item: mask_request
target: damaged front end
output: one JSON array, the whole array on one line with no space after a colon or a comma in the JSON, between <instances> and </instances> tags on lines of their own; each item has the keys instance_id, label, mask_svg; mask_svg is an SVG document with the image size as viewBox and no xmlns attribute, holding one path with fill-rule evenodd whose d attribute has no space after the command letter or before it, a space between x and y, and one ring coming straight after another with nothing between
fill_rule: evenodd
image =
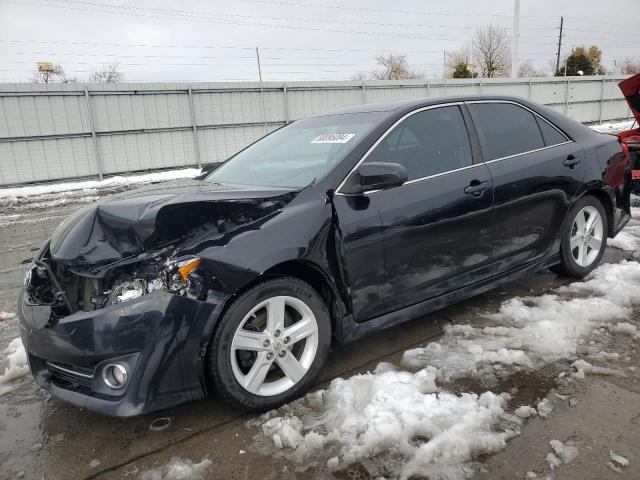
<instances>
[{"instance_id":1,"label":"damaged front end","mask_svg":"<svg viewBox=\"0 0 640 480\"><path fill-rule=\"evenodd\" d=\"M205 300L214 280L206 268L200 268L203 259L196 253L207 247L225 245L232 236L248 229L256 229L293 198L293 193L286 191L232 191L213 187L184 192L181 187L171 188L164 186L159 189L149 188L127 193L90 206L69 217L55 231L50 242L41 252L28 272L28 280L25 284L27 300L32 304L50 307L53 320L80 311L91 311L131 300L158 290L201 300Z\"/></svg>"},{"instance_id":2,"label":"damaged front end","mask_svg":"<svg viewBox=\"0 0 640 480\"><path fill-rule=\"evenodd\" d=\"M53 394L78 405L114 415L133 415L199 398L204 395L201 361L208 337L225 300L233 293L219 267L220 255L214 261L207 253L223 248L236 236L259 228L294 197L291 191L240 191L189 181L186 186L146 188L106 199L77 212L62 223L36 256L27 271L19 309L23 340L36 381Z\"/></svg>"}]
</instances>

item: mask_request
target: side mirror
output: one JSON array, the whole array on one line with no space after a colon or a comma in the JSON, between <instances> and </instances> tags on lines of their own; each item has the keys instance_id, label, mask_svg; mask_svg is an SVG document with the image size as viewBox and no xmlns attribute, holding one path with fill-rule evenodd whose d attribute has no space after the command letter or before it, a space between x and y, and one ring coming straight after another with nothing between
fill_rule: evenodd
<instances>
[{"instance_id":1,"label":"side mirror","mask_svg":"<svg viewBox=\"0 0 640 480\"><path fill-rule=\"evenodd\" d=\"M361 164L357 169L353 181L349 187L345 189L345 193L354 194L359 194L373 190L381 190L399 186L405 183L408 178L408 174L404 166L396 163L375 162Z\"/></svg>"}]
</instances>

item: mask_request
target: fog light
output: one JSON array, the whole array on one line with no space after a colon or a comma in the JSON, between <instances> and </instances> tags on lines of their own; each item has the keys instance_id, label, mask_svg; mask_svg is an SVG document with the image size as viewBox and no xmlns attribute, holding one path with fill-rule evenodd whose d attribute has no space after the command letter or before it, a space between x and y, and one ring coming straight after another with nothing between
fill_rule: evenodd
<instances>
[{"instance_id":1,"label":"fog light","mask_svg":"<svg viewBox=\"0 0 640 480\"><path fill-rule=\"evenodd\" d=\"M120 389L124 387L127 381L128 375L127 371L124 365L116 363L106 365L103 369L103 379L107 386L113 389Z\"/></svg>"}]
</instances>

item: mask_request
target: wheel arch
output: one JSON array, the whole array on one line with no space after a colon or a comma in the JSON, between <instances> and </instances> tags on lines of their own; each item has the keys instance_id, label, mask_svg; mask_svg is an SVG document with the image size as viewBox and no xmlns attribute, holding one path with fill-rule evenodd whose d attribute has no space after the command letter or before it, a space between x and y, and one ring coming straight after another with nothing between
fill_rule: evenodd
<instances>
[{"instance_id":1,"label":"wheel arch","mask_svg":"<svg viewBox=\"0 0 640 480\"><path fill-rule=\"evenodd\" d=\"M332 332L336 331L337 323L342 319L346 312L346 306L335 284L331 281L326 273L317 265L312 262L298 259L285 261L273 266L264 272L253 284L263 279L284 276L294 277L307 283L321 296L327 306L331 321Z\"/></svg>"},{"instance_id":2,"label":"wheel arch","mask_svg":"<svg viewBox=\"0 0 640 480\"><path fill-rule=\"evenodd\" d=\"M604 190L600 188L592 188L585 191L579 198L583 198L588 195L597 198L603 206L604 209L607 216L607 236L611 238L614 234L614 208L613 201L608 193Z\"/></svg>"}]
</instances>

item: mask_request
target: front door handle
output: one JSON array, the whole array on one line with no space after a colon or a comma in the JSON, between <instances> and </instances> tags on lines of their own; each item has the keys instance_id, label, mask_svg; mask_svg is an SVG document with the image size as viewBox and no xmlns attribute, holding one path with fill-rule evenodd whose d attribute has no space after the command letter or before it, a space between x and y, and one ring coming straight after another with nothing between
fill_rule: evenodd
<instances>
[{"instance_id":1,"label":"front door handle","mask_svg":"<svg viewBox=\"0 0 640 480\"><path fill-rule=\"evenodd\" d=\"M578 164L582 161L582 159L573 155L569 155L564 161L563 164L564 166L572 169Z\"/></svg>"},{"instance_id":2,"label":"front door handle","mask_svg":"<svg viewBox=\"0 0 640 480\"><path fill-rule=\"evenodd\" d=\"M464 193L472 195L475 197L480 197L485 191L491 187L491 183L488 181L482 181L474 180L464 189Z\"/></svg>"}]
</instances>

